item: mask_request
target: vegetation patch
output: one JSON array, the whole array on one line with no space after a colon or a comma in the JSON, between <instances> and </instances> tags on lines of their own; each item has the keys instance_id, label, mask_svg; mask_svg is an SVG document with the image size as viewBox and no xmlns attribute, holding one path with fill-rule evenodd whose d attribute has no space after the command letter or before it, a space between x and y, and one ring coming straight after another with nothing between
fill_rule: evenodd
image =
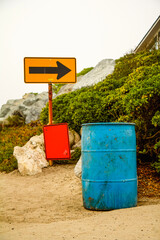
<instances>
[{"instance_id":1,"label":"vegetation patch","mask_svg":"<svg viewBox=\"0 0 160 240\"><path fill-rule=\"evenodd\" d=\"M17 161L13 155L13 151L15 146L19 146L21 147L26 144L26 143L32 136L41 134L42 132L42 125L40 122L36 121L29 124L21 126L4 127L0 133L0 171L10 172L17 168Z\"/></svg>"},{"instance_id":2,"label":"vegetation patch","mask_svg":"<svg viewBox=\"0 0 160 240\"><path fill-rule=\"evenodd\" d=\"M61 88L61 87L65 85L66 84L55 83L57 84L53 84L52 87L54 93L57 94Z\"/></svg>"},{"instance_id":3,"label":"vegetation patch","mask_svg":"<svg viewBox=\"0 0 160 240\"><path fill-rule=\"evenodd\" d=\"M77 77L82 76L86 74L94 68L92 67L88 68L84 68L81 72L77 73Z\"/></svg>"},{"instance_id":4,"label":"vegetation patch","mask_svg":"<svg viewBox=\"0 0 160 240\"><path fill-rule=\"evenodd\" d=\"M25 124L25 120L22 116L18 115L11 115L13 116L9 116L7 119L7 125L10 126L21 126Z\"/></svg>"}]
</instances>

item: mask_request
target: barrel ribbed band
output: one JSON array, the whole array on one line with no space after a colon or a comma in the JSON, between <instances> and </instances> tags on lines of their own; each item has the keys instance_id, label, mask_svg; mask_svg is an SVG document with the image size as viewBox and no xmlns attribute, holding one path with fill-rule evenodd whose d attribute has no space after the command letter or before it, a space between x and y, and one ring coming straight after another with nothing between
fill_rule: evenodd
<instances>
[{"instance_id":1,"label":"barrel ribbed band","mask_svg":"<svg viewBox=\"0 0 160 240\"><path fill-rule=\"evenodd\" d=\"M134 178L130 179L126 179L112 180L96 180L82 179L83 182L88 182L103 183L111 183L122 182L123 183L128 182L137 181L137 178Z\"/></svg>"},{"instance_id":2,"label":"barrel ribbed band","mask_svg":"<svg viewBox=\"0 0 160 240\"><path fill-rule=\"evenodd\" d=\"M82 152L89 152L87 153L94 152L136 152L136 149L100 149L96 150L82 150Z\"/></svg>"}]
</instances>

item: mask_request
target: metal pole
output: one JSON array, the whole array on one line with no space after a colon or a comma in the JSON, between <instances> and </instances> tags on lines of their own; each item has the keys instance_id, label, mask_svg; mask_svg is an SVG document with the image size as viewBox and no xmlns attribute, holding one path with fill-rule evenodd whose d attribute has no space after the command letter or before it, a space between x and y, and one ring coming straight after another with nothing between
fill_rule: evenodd
<instances>
[{"instance_id":1,"label":"metal pole","mask_svg":"<svg viewBox=\"0 0 160 240\"><path fill-rule=\"evenodd\" d=\"M52 111L52 83L49 83L48 86L49 101L49 125L52 125L53 116ZM53 165L53 161L51 160L49 160L49 165L52 166Z\"/></svg>"},{"instance_id":2,"label":"metal pole","mask_svg":"<svg viewBox=\"0 0 160 240\"><path fill-rule=\"evenodd\" d=\"M52 115L52 83L50 83L48 84L49 90L48 88L49 92L49 125L53 124L52 123L53 116Z\"/></svg>"}]
</instances>

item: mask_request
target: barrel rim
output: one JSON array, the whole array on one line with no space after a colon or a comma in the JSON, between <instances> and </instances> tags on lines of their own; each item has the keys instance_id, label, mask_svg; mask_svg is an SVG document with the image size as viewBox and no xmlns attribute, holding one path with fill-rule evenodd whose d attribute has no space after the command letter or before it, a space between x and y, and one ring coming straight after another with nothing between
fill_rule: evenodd
<instances>
[{"instance_id":1,"label":"barrel rim","mask_svg":"<svg viewBox=\"0 0 160 240\"><path fill-rule=\"evenodd\" d=\"M99 122L95 123L86 123L82 124L82 126L93 125L135 125L135 123L121 122Z\"/></svg>"}]
</instances>

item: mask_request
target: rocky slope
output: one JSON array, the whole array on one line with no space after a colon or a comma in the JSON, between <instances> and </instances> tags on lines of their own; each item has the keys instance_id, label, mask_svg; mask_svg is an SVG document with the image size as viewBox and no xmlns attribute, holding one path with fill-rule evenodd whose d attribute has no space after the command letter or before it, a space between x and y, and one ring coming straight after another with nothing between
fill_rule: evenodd
<instances>
[{"instance_id":1,"label":"rocky slope","mask_svg":"<svg viewBox=\"0 0 160 240\"><path fill-rule=\"evenodd\" d=\"M48 94L47 92L43 92L39 94L30 93L23 96L22 99L10 100L6 101L8 102L2 106L0 110L0 122L1 124L5 124L5 120L10 116L16 114L18 114L24 118L26 123L39 119L40 113L42 109L46 104L48 100ZM105 59L100 62L89 72L85 75L77 78L77 83L73 84L67 84L63 86L62 87L58 93L58 94L53 93L53 98L57 97L59 95L73 91L74 91L83 87L94 85L99 82L105 79L105 77L113 72L115 64L115 61L112 59Z\"/></svg>"}]
</instances>

